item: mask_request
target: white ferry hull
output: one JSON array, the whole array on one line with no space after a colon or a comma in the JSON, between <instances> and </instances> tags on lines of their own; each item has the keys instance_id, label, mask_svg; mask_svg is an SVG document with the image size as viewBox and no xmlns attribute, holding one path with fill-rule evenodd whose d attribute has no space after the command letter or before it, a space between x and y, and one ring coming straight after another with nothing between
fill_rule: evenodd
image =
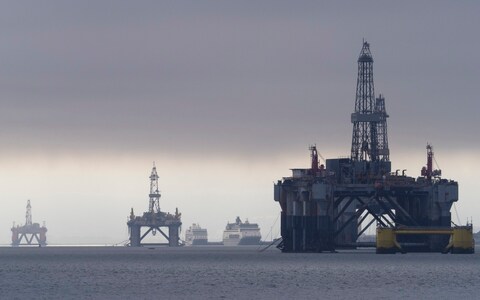
<instances>
[{"instance_id":1,"label":"white ferry hull","mask_svg":"<svg viewBox=\"0 0 480 300\"><path fill-rule=\"evenodd\" d=\"M260 243L260 236L256 236L258 237L249 237L234 239L224 239L223 242L224 246L233 246L252 245L259 245Z\"/></svg>"}]
</instances>

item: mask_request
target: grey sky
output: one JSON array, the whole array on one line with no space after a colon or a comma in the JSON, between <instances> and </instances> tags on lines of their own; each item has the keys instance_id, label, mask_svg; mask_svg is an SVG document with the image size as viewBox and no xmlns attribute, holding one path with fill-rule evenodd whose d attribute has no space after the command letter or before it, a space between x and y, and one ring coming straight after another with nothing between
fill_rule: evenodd
<instances>
[{"instance_id":1,"label":"grey sky","mask_svg":"<svg viewBox=\"0 0 480 300\"><path fill-rule=\"evenodd\" d=\"M0 1L0 139L2 179L6 185L14 185L15 162L40 166L33 161L47 161L62 170L72 167L63 158L86 162L104 160L101 175L109 175L109 157L128 157L131 162L146 163L134 169L142 174L128 174L141 177L137 184L142 184L153 160L187 161L193 164L201 160L222 161L234 159L235 163L218 168L218 172L229 172L232 180L243 181L256 169L254 162L275 163L277 170L286 170L305 158L299 156L309 143L317 143L321 152L336 155L348 155L352 129L348 118L353 109L356 78L356 60L364 37L370 42L373 55L376 93L384 93L389 116L389 131L392 159L404 159L412 148L419 149L422 160L426 141L432 142L438 153L475 153L480 145L476 136L478 125L478 90L480 75L479 3L475 1L351 1L323 3L319 1L278 1ZM255 187L268 198L273 180L288 175L288 171L271 174L263 165L258 167L268 182ZM23 202L16 207L6 205L3 224L10 224L13 214L24 207ZM31 198L35 209L35 197L8 191L8 197ZM230 169L240 164L245 172L240 175ZM79 188L89 191L90 183L86 179ZM74 170L82 170L83 163L79 163ZM214 176L205 169L204 177ZM122 205L129 207L129 200L125 199ZM182 204L191 205L185 197Z\"/></svg>"}]
</instances>

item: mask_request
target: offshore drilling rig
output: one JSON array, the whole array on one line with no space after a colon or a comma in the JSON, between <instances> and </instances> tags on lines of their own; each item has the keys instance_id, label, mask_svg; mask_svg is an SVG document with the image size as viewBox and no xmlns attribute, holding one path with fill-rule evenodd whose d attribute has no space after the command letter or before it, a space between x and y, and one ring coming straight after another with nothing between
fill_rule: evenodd
<instances>
[{"instance_id":1,"label":"offshore drilling rig","mask_svg":"<svg viewBox=\"0 0 480 300\"><path fill-rule=\"evenodd\" d=\"M26 218L25 225L21 226L15 225L11 228L12 234L12 246L15 247L26 245L29 246L31 245L46 246L46 235L47 229L44 224L40 227L39 223L32 223L32 216L30 200L28 200L26 208Z\"/></svg>"},{"instance_id":2,"label":"offshore drilling rig","mask_svg":"<svg viewBox=\"0 0 480 300\"><path fill-rule=\"evenodd\" d=\"M179 246L179 232L181 224L181 213L179 213L177 207L175 214L165 213L160 210L160 199L161 195L159 191L158 181L159 177L157 173L155 164L154 163L150 177L149 210L143 213L143 216L135 216L132 208L127 224L130 236L129 241L130 239L129 245L133 247L139 247L145 245L167 245L172 247ZM142 243L142 240L151 233L154 237L158 231L167 241L167 243L153 243L148 244ZM167 227L168 229L168 235L160 228ZM142 235L141 231L142 227L148 228Z\"/></svg>"},{"instance_id":3,"label":"offshore drilling rig","mask_svg":"<svg viewBox=\"0 0 480 300\"><path fill-rule=\"evenodd\" d=\"M364 41L358 60L358 74L354 114L350 114L353 129L350 158L340 158L328 159L320 166L316 146L311 146L311 167L307 169L292 169L292 176L283 178L274 185L274 199L281 205L281 228L282 242L277 246L284 252L312 252L333 251L340 248L357 248L357 238L373 224L377 224L377 236L376 243L377 253L389 253L413 251L470 253L474 251L471 223L464 226L452 226L450 208L458 199L458 182L441 178L441 171L433 169L434 152L431 146L427 144L427 166L422 169L420 178L407 177L404 170L400 175L398 170L392 174L389 153L387 130L387 114L385 106L385 98L381 95L375 99L373 75L373 60L368 42Z\"/></svg>"}]
</instances>

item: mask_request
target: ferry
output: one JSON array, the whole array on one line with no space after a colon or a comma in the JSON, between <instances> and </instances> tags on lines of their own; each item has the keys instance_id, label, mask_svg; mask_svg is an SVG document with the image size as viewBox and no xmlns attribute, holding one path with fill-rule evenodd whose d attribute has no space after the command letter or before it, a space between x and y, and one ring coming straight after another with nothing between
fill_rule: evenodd
<instances>
[{"instance_id":1,"label":"ferry","mask_svg":"<svg viewBox=\"0 0 480 300\"><path fill-rule=\"evenodd\" d=\"M185 235L185 246L202 245L207 245L208 243L208 234L207 229L201 228L199 224L193 224L187 229Z\"/></svg>"},{"instance_id":2,"label":"ferry","mask_svg":"<svg viewBox=\"0 0 480 300\"><path fill-rule=\"evenodd\" d=\"M223 245L227 246L248 245L260 245L261 235L259 226L255 223L251 223L247 220L243 223L238 215L235 222L236 223L227 223L226 229L224 230L223 237Z\"/></svg>"}]
</instances>

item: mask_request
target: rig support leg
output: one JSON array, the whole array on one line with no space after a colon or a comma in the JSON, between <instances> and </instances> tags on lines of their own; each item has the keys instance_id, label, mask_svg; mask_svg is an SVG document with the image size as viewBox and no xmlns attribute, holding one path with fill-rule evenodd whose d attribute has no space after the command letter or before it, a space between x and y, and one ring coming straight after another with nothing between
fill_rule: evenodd
<instances>
[{"instance_id":1,"label":"rig support leg","mask_svg":"<svg viewBox=\"0 0 480 300\"><path fill-rule=\"evenodd\" d=\"M135 247L140 247L141 245L141 235L140 237L141 231L141 227L137 225L131 225L130 228L130 246Z\"/></svg>"},{"instance_id":2,"label":"rig support leg","mask_svg":"<svg viewBox=\"0 0 480 300\"><path fill-rule=\"evenodd\" d=\"M169 228L169 246L171 247L175 247L179 246L179 226L175 225L170 225Z\"/></svg>"}]
</instances>

